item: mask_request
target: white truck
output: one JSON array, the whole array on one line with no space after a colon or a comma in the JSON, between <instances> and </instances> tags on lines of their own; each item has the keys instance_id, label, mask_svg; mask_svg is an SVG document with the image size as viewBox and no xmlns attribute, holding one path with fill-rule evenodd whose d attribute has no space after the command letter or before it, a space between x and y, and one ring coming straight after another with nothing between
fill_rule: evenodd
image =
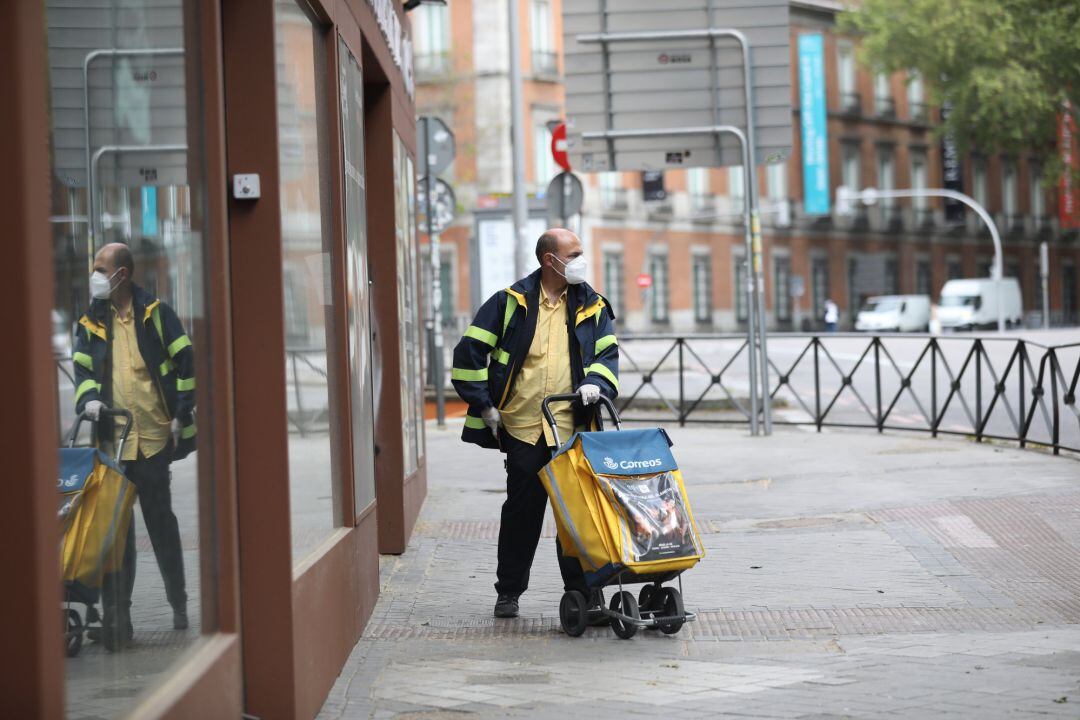
<instances>
[{"instance_id":1,"label":"white truck","mask_svg":"<svg viewBox=\"0 0 1080 720\"><path fill-rule=\"evenodd\" d=\"M929 295L888 295L868 298L856 317L855 330L863 332L924 332L928 329L931 313L931 305Z\"/></svg>"},{"instance_id":2,"label":"white truck","mask_svg":"<svg viewBox=\"0 0 1080 720\"><path fill-rule=\"evenodd\" d=\"M1022 302L1019 284L1015 278L1003 278L999 281L987 278L974 279L957 279L946 282L942 289L936 319L942 329L949 330L989 328L997 328L999 304L1007 328L1021 325L1023 315Z\"/></svg>"}]
</instances>

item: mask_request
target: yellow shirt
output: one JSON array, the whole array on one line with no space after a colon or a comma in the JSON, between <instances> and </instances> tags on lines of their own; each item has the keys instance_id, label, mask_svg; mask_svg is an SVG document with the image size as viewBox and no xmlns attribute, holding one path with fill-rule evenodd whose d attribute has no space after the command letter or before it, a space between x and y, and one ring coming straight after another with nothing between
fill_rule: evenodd
<instances>
[{"instance_id":1,"label":"yellow shirt","mask_svg":"<svg viewBox=\"0 0 1080 720\"><path fill-rule=\"evenodd\" d=\"M133 425L124 448L122 460L136 460L140 451L144 457L152 457L161 451L168 442L171 432L171 422L159 390L156 386L138 347L134 320L129 309L129 316L123 319L114 306L112 326L112 407L116 409L127 409L133 414ZM122 419L117 421L116 443L120 437Z\"/></svg>"},{"instance_id":2,"label":"yellow shirt","mask_svg":"<svg viewBox=\"0 0 1080 720\"><path fill-rule=\"evenodd\" d=\"M501 412L503 424L509 434L524 443L535 444L543 431L547 446L555 446L554 437L541 412L541 401L548 395L573 392L566 308L567 295L565 289L553 305L542 287L536 328L525 360L514 383L513 394ZM573 413L569 403L562 402L551 405L562 442L566 442L573 431Z\"/></svg>"}]
</instances>

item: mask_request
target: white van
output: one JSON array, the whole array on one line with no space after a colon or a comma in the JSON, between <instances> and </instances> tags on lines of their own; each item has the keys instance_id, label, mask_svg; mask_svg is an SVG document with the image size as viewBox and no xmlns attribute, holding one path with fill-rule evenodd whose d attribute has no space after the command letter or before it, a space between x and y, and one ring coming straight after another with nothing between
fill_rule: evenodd
<instances>
[{"instance_id":1,"label":"white van","mask_svg":"<svg viewBox=\"0 0 1080 720\"><path fill-rule=\"evenodd\" d=\"M929 295L889 295L868 298L856 317L855 330L870 332L924 332L928 329L931 305Z\"/></svg>"},{"instance_id":2,"label":"white van","mask_svg":"<svg viewBox=\"0 0 1080 720\"><path fill-rule=\"evenodd\" d=\"M943 329L997 328L999 302L1002 308L1006 327L1020 326L1023 317L1022 303L1019 284L1015 278L1002 278L999 282L989 278L949 280L943 287L936 318Z\"/></svg>"}]
</instances>

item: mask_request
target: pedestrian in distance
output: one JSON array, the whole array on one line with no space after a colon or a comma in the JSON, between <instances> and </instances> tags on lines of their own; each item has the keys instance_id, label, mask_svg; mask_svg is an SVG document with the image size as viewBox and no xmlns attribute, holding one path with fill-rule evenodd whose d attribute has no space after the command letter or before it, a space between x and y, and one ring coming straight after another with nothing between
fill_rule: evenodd
<instances>
[{"instance_id":1,"label":"pedestrian in distance","mask_svg":"<svg viewBox=\"0 0 1080 720\"><path fill-rule=\"evenodd\" d=\"M836 333L839 319L839 309L836 303L830 299L826 299L824 305L824 322L827 333Z\"/></svg>"},{"instance_id":2,"label":"pedestrian in distance","mask_svg":"<svg viewBox=\"0 0 1080 720\"><path fill-rule=\"evenodd\" d=\"M133 483L172 610L174 629L187 629L188 620L183 557L177 519L171 507L170 464L195 450L195 398L194 355L191 342L174 310L133 282L134 260L130 249L122 243L111 243L98 250L90 280L91 305L79 322L73 356L75 375L75 411L96 423L98 445L109 446L116 444L122 429L100 411L104 408L127 409L132 413L132 427L121 458L126 477ZM110 634L110 646L121 648L133 639L130 609L136 569L134 525L130 523L121 570L105 575L102 588L103 619L101 632Z\"/></svg>"},{"instance_id":3,"label":"pedestrian in distance","mask_svg":"<svg viewBox=\"0 0 1080 720\"><path fill-rule=\"evenodd\" d=\"M535 252L540 268L486 300L454 350L452 380L456 392L469 405L462 440L487 448L500 449L506 456L506 498L502 506L498 548L495 616L504 619L518 616L520 596L527 590L531 567L541 533L548 499L537 473L550 461L555 437L541 417L541 402L547 396L574 392L581 399L573 405L561 402L552 406L561 440L568 440L576 427L585 427L601 395L614 399L618 390L618 347L609 303L584 281L587 267L580 239L569 230L559 228L547 230L537 241ZM589 596L578 558L564 556L557 539L556 551L565 591L577 590Z\"/></svg>"}]
</instances>

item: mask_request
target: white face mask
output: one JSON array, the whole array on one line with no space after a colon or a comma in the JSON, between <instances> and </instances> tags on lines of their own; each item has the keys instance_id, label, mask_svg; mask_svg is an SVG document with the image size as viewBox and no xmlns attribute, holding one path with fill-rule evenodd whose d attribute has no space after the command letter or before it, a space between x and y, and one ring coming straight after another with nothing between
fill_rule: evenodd
<instances>
[{"instance_id":1,"label":"white face mask","mask_svg":"<svg viewBox=\"0 0 1080 720\"><path fill-rule=\"evenodd\" d=\"M112 279L119 273L119 269L111 277L107 277L103 273L96 271L90 276L89 285L91 298L96 299L106 299L110 296L113 289L112 284Z\"/></svg>"},{"instance_id":2,"label":"white face mask","mask_svg":"<svg viewBox=\"0 0 1080 720\"><path fill-rule=\"evenodd\" d=\"M563 264L564 270L560 272L569 284L579 284L584 283L587 269L587 261L583 255L574 258L568 262L565 262L560 258L552 253L551 255L554 259Z\"/></svg>"}]
</instances>

